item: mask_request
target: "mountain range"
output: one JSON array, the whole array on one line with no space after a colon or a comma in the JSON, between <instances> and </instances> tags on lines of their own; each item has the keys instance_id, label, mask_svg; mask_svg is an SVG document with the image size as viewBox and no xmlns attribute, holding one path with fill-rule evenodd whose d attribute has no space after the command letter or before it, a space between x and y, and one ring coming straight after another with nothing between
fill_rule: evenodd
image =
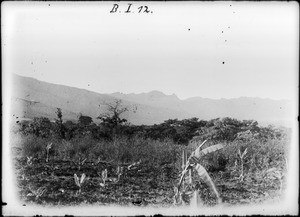
<instances>
[{"instance_id":1,"label":"mountain range","mask_svg":"<svg viewBox=\"0 0 300 217\"><path fill-rule=\"evenodd\" d=\"M21 76L14 74L12 81L11 113L15 117L26 119L43 116L53 120L56 116L56 109L61 107L64 120L78 120L79 113L92 117L96 123L99 115L107 112L106 103L112 103L118 99L122 99L122 105L129 108L129 112L124 113L124 117L131 123L136 125L143 124L147 125L158 124L169 119L183 119L195 117L204 120L209 120L215 118L231 117L241 120L256 120L262 125L270 124L279 125L289 125L292 118L292 101L286 100L277 100L247 97L243 97L230 99L210 99L198 97L189 98L184 100L179 99L175 94L167 95L159 91L153 91L146 93L134 94L136 93L126 94L118 92L110 94L102 94L78 88L44 82L33 78Z\"/></svg>"}]
</instances>

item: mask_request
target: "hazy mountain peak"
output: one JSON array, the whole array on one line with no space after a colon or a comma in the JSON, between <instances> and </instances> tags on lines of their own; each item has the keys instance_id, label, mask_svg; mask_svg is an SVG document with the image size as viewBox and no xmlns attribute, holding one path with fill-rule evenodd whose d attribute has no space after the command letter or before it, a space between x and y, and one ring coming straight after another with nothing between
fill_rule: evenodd
<instances>
[{"instance_id":1,"label":"hazy mountain peak","mask_svg":"<svg viewBox=\"0 0 300 217\"><path fill-rule=\"evenodd\" d=\"M163 93L163 92L155 90L152 91L151 90L148 94L156 96L165 96L167 95Z\"/></svg>"},{"instance_id":2,"label":"hazy mountain peak","mask_svg":"<svg viewBox=\"0 0 300 217\"><path fill-rule=\"evenodd\" d=\"M180 99L175 95L177 94L174 94L168 95L160 91L154 90L146 94L147 95L150 97L155 98L167 98L165 97L169 98Z\"/></svg>"},{"instance_id":3,"label":"hazy mountain peak","mask_svg":"<svg viewBox=\"0 0 300 217\"><path fill-rule=\"evenodd\" d=\"M165 99L163 100L171 99L180 100L177 96L177 95L173 93L174 94L168 95L162 92L157 90L154 90L149 92L143 93L132 93L126 94L119 92L115 92L109 95L115 96L113 97L125 98L136 99L153 100L160 100Z\"/></svg>"}]
</instances>

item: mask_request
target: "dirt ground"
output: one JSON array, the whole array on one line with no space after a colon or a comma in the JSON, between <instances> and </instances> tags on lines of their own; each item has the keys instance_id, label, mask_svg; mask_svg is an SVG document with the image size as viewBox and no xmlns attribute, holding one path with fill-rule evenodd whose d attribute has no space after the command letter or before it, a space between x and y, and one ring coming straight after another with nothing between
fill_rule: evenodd
<instances>
[{"instance_id":1,"label":"dirt ground","mask_svg":"<svg viewBox=\"0 0 300 217\"><path fill-rule=\"evenodd\" d=\"M179 182L180 171L176 170L173 165L154 165L148 162L147 164L142 162L138 167L129 169L125 166L119 181L109 180L117 177L116 172L118 166L110 163L100 163L96 165L92 162L85 162L80 168L71 161L51 161L47 163L41 160L34 160L29 166L25 158L19 158L15 160L17 180L20 194L20 199L26 203L54 205L103 204L115 204L127 206L145 206L149 205L153 206L164 207L172 206L174 202L174 186ZM279 180L274 179L271 184L261 177L251 176L246 176L243 182L229 174L225 172L217 172L210 174L222 199L222 203L230 205L241 204L258 203L271 198L275 198L280 196L280 184ZM196 182L200 188L201 198L204 204L208 206L213 206L216 202L215 198L201 181ZM76 185L74 179L74 174L78 174L79 179L82 173L86 174L86 178L80 190ZM107 168L108 179L105 184L101 186L101 172Z\"/></svg>"}]
</instances>

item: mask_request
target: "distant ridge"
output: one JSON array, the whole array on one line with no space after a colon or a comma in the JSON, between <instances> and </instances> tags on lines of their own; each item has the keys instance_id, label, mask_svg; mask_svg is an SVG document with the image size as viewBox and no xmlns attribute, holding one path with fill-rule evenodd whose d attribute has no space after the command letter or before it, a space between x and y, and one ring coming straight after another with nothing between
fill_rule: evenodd
<instances>
[{"instance_id":1,"label":"distant ridge","mask_svg":"<svg viewBox=\"0 0 300 217\"><path fill-rule=\"evenodd\" d=\"M200 119L207 120L215 118L230 117L242 120L251 119L256 120L262 124L279 124L288 125L292 118L291 114L292 110L292 102L287 100L277 100L247 97L243 97L231 99L210 99L199 97L194 97L183 100L179 99L175 94L167 95L162 92L156 90L146 93L134 94L136 93L125 94L118 92L110 94L102 94L78 88L44 82L33 78L20 76L15 74L13 77L13 97L11 101L13 114L23 118L32 118L36 116L44 116L52 119L56 118L55 109L61 107L64 120L77 120L79 113L90 116L96 121L98 116L102 113L106 112L105 107L105 103L120 99L123 101L124 106L133 107L137 108L135 112L129 112L123 116L133 124L144 124L146 125L157 124L169 119L180 119L196 117Z\"/></svg>"}]
</instances>

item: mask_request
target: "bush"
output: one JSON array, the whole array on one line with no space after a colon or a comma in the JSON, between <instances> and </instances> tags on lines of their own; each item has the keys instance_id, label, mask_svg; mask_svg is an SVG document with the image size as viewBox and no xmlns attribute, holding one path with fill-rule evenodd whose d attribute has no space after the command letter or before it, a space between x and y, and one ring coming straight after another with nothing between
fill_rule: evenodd
<instances>
[{"instance_id":1,"label":"bush","mask_svg":"<svg viewBox=\"0 0 300 217\"><path fill-rule=\"evenodd\" d=\"M238 149L242 152L247 148L247 153L244 158L244 168L245 172L251 172L262 171L274 167L283 169L285 166L285 158L287 153L287 149L286 147L289 141L285 140L286 141L275 139L270 139L266 141L262 141L259 139L252 139L254 140L243 143L239 141L235 141L227 144L225 144L225 148L220 152L224 154L224 158L227 159L227 170L232 171L239 170L240 164L240 159L238 155Z\"/></svg>"},{"instance_id":2,"label":"bush","mask_svg":"<svg viewBox=\"0 0 300 217\"><path fill-rule=\"evenodd\" d=\"M27 157L31 156L35 158L39 158L40 159L45 157L46 151L46 146L50 141L50 139L43 138L32 135L28 135L28 136L23 137L21 143L22 141L21 145L23 156L24 157L29 156Z\"/></svg>"},{"instance_id":3,"label":"bush","mask_svg":"<svg viewBox=\"0 0 300 217\"><path fill-rule=\"evenodd\" d=\"M193 119L191 120L184 120L185 126L195 129L198 125L201 126L203 134L195 137L195 143L190 142L188 146L177 145L174 141L175 137L167 138L162 137L155 139L151 138L159 135L159 129L163 129L165 134L169 136L176 131L177 133L184 129L182 121L174 120L164 122L161 126L157 125L153 126L123 126L123 132L129 132L130 136L122 135L116 135L109 140L98 134L101 130L101 127L94 124L90 124L83 133L78 134L71 129L76 129L76 124L70 122L66 123L68 129L74 133L73 137L68 140L63 140L59 138L44 138L40 136L29 134L22 141L23 156L45 157L45 147L51 141L54 145L50 151L50 157L59 159L70 160L80 157L95 161L99 158L103 161L110 161L126 163L135 162L140 159L154 166L168 164L172 164L179 170L181 166L182 149L187 149L188 155L200 145L196 142L202 142L205 136L210 135L210 138L217 136L217 140L210 139L203 148L218 143L224 144L224 149L208 155L202 160L205 167L209 172L228 171L238 171L241 163L238 153L239 149L242 153L247 147L247 153L243 160L244 168L244 172L254 172L267 169L271 167L284 168L287 149L289 142L289 130L285 129L278 129L273 127L261 128L257 127L257 122L249 121L245 121L241 122L233 119L217 119L207 122L203 122ZM192 135L182 131L182 137L187 138ZM228 141L220 139L230 137ZM167 130L168 126L173 129L169 131Z\"/></svg>"},{"instance_id":4,"label":"bush","mask_svg":"<svg viewBox=\"0 0 300 217\"><path fill-rule=\"evenodd\" d=\"M24 135L34 135L38 137L47 138L53 133L53 128L52 124L48 118L44 117L36 117L32 120L34 121L28 121L20 122L20 132Z\"/></svg>"}]
</instances>

